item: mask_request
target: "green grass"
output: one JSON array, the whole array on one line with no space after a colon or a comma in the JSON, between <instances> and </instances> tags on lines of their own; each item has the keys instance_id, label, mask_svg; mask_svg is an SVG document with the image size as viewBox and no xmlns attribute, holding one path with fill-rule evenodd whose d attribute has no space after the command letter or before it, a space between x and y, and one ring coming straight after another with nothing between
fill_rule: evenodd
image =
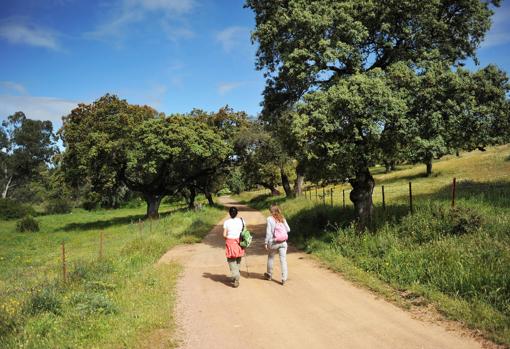
<instances>
[{"instance_id":1,"label":"green grass","mask_svg":"<svg viewBox=\"0 0 510 349\"><path fill-rule=\"evenodd\" d=\"M0 221L0 348L99 348L138 347L142 337L157 329L167 328L171 331L174 325L172 314L176 279L180 271L180 266L176 264L155 267L155 263L164 252L177 244L198 242L225 213L221 208L206 207L198 211L189 211L169 206L163 206L161 220L139 224L138 220L143 218L144 208L94 211L74 210L71 214L43 216L37 218L42 230L37 233L15 233L15 221ZM67 284L62 283L61 242L65 242L68 276ZM100 231L104 233L103 258L99 259Z\"/></svg>"},{"instance_id":2,"label":"green grass","mask_svg":"<svg viewBox=\"0 0 510 349\"><path fill-rule=\"evenodd\" d=\"M291 238L296 245L353 281L367 287L404 306L430 304L447 317L461 322L471 328L479 330L489 339L510 346L510 145L490 148L485 152L477 151L443 159L434 163L434 175L428 178L423 176L424 166L403 166L393 173L385 174L377 168L373 169L378 190L381 184L386 188L386 210L382 208L380 194L374 193L375 219L371 232L358 235L352 225L354 214L352 205L348 200L348 186L336 186L334 191L338 194L346 189L346 205L345 209L340 195L334 196L334 207L330 203L330 197L326 197L325 206L318 190L317 201L313 190L312 200L302 197L292 200L264 195L260 192L244 193L239 197L258 209L267 209L271 202L280 203L292 229ZM451 180L455 176L458 180L456 208L451 208ZM408 181L413 181L413 194L414 214L409 214Z\"/></svg>"}]
</instances>

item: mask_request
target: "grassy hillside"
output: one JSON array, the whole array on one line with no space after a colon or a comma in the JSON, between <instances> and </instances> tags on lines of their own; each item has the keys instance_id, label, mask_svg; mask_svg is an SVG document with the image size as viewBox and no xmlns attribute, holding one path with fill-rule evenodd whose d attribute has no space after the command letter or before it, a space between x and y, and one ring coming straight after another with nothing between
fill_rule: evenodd
<instances>
[{"instance_id":1,"label":"grassy hillside","mask_svg":"<svg viewBox=\"0 0 510 349\"><path fill-rule=\"evenodd\" d=\"M259 192L245 193L240 197L259 209L266 209L271 202L280 202L292 228L292 239L295 244L316 256L333 269L401 304L431 304L444 314L482 332L486 337L510 346L510 145L489 148L486 152L475 151L456 157L448 157L434 163L433 175L428 178L423 176L425 166L403 166L393 173L385 174L381 168L372 168L377 185L374 192L376 211L372 231L359 235L352 228L353 212L348 196L348 185L334 187L333 206L329 195L321 199L322 188L318 190L317 200L312 189L312 199L302 197L291 200L263 195ZM453 176L458 179L456 207L451 209L451 184ZM409 213L409 181L412 181L414 214ZM382 206L381 185L385 186L386 210ZM346 207L343 209L342 190L346 193ZM326 187L326 195L332 188Z\"/></svg>"},{"instance_id":2,"label":"grassy hillside","mask_svg":"<svg viewBox=\"0 0 510 349\"><path fill-rule=\"evenodd\" d=\"M198 242L225 213L219 208L207 208L194 212L167 206L162 208L162 219L138 225L138 220L143 218L144 208L92 211L75 210L70 214L38 217L42 230L37 233L15 233L15 221L0 221L0 348L77 348L138 347L141 336L154 329L173 327L173 322L169 318L174 301L173 294L176 278L180 270L178 265L155 267L154 263L168 249L176 244ZM67 284L62 283L61 241L65 242L68 276ZM99 260L100 230L104 233L103 258Z\"/></svg>"}]
</instances>

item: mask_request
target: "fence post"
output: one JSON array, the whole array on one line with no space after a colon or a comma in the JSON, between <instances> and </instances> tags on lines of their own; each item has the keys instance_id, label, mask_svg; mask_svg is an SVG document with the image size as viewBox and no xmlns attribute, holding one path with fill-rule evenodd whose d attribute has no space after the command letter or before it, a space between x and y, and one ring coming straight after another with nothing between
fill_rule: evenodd
<instances>
[{"instance_id":1,"label":"fence post","mask_svg":"<svg viewBox=\"0 0 510 349\"><path fill-rule=\"evenodd\" d=\"M331 205L332 207L333 205L333 188L331 188L330 191Z\"/></svg>"},{"instance_id":2,"label":"fence post","mask_svg":"<svg viewBox=\"0 0 510 349\"><path fill-rule=\"evenodd\" d=\"M326 205L325 201L326 199L325 200L326 195L325 191L325 187L323 187L323 198L322 202L323 200L323 205Z\"/></svg>"},{"instance_id":3,"label":"fence post","mask_svg":"<svg viewBox=\"0 0 510 349\"><path fill-rule=\"evenodd\" d=\"M343 202L343 208L345 209L346 206L345 201L345 189L342 190Z\"/></svg>"},{"instance_id":4,"label":"fence post","mask_svg":"<svg viewBox=\"0 0 510 349\"><path fill-rule=\"evenodd\" d=\"M385 199L385 194L384 185L382 185L382 202L383 210L387 209L386 208Z\"/></svg>"},{"instance_id":5,"label":"fence post","mask_svg":"<svg viewBox=\"0 0 510 349\"><path fill-rule=\"evenodd\" d=\"M103 247L104 233L102 230L100 233L100 237L99 254L99 259L102 259L103 257Z\"/></svg>"},{"instance_id":6,"label":"fence post","mask_svg":"<svg viewBox=\"0 0 510 349\"><path fill-rule=\"evenodd\" d=\"M452 184L452 200L451 204L452 208L455 207L456 190L456 179L454 176Z\"/></svg>"},{"instance_id":7,"label":"fence post","mask_svg":"<svg viewBox=\"0 0 510 349\"><path fill-rule=\"evenodd\" d=\"M318 190L316 185L315 190L315 200L318 201Z\"/></svg>"},{"instance_id":8,"label":"fence post","mask_svg":"<svg viewBox=\"0 0 510 349\"><path fill-rule=\"evenodd\" d=\"M66 283L67 277L66 263L65 250L65 244L63 240L62 242L61 248L62 250L62 268L63 278L63 282Z\"/></svg>"},{"instance_id":9,"label":"fence post","mask_svg":"<svg viewBox=\"0 0 510 349\"><path fill-rule=\"evenodd\" d=\"M410 211L412 215L413 213L413 206L412 189L412 182L409 182L409 199Z\"/></svg>"}]
</instances>

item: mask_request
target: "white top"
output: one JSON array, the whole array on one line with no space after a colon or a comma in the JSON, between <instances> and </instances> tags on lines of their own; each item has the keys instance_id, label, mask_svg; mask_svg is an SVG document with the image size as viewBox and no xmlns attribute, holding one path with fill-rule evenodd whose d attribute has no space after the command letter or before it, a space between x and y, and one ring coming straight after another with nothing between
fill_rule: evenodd
<instances>
[{"instance_id":1,"label":"white top","mask_svg":"<svg viewBox=\"0 0 510 349\"><path fill-rule=\"evenodd\" d=\"M243 222L241 218L235 217L237 218L230 218L225 221L223 225L223 229L227 229L227 238L230 239L238 239L243 228Z\"/></svg>"}]
</instances>

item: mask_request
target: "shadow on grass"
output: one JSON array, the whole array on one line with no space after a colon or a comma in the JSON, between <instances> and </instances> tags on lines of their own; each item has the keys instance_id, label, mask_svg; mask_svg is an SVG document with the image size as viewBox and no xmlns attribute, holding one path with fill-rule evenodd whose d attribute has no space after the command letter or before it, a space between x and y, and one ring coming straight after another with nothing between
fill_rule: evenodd
<instances>
[{"instance_id":1,"label":"shadow on grass","mask_svg":"<svg viewBox=\"0 0 510 349\"><path fill-rule=\"evenodd\" d=\"M114 217L109 219L103 220L98 220L89 222L77 223L70 223L56 230L58 232L63 231L67 231L76 230L80 231L99 230L121 225L131 224L135 224L141 221L145 223L146 219L144 214L138 214L134 215L130 215L119 217ZM171 209L167 211L160 213L160 219L166 217L175 212L187 211L187 208L178 208L176 209Z\"/></svg>"},{"instance_id":2,"label":"shadow on grass","mask_svg":"<svg viewBox=\"0 0 510 349\"><path fill-rule=\"evenodd\" d=\"M510 208L510 182L499 181L495 182L485 182L459 181L456 185L456 192L455 199L457 200L469 201L477 203L481 203L488 206L499 208ZM452 185L445 185L432 193L422 194L417 194L413 195L413 204L418 205L424 201L436 201L451 202L452 198ZM408 194L404 194L394 197L394 201L405 202L409 200ZM392 205L391 201L387 204Z\"/></svg>"}]
</instances>

